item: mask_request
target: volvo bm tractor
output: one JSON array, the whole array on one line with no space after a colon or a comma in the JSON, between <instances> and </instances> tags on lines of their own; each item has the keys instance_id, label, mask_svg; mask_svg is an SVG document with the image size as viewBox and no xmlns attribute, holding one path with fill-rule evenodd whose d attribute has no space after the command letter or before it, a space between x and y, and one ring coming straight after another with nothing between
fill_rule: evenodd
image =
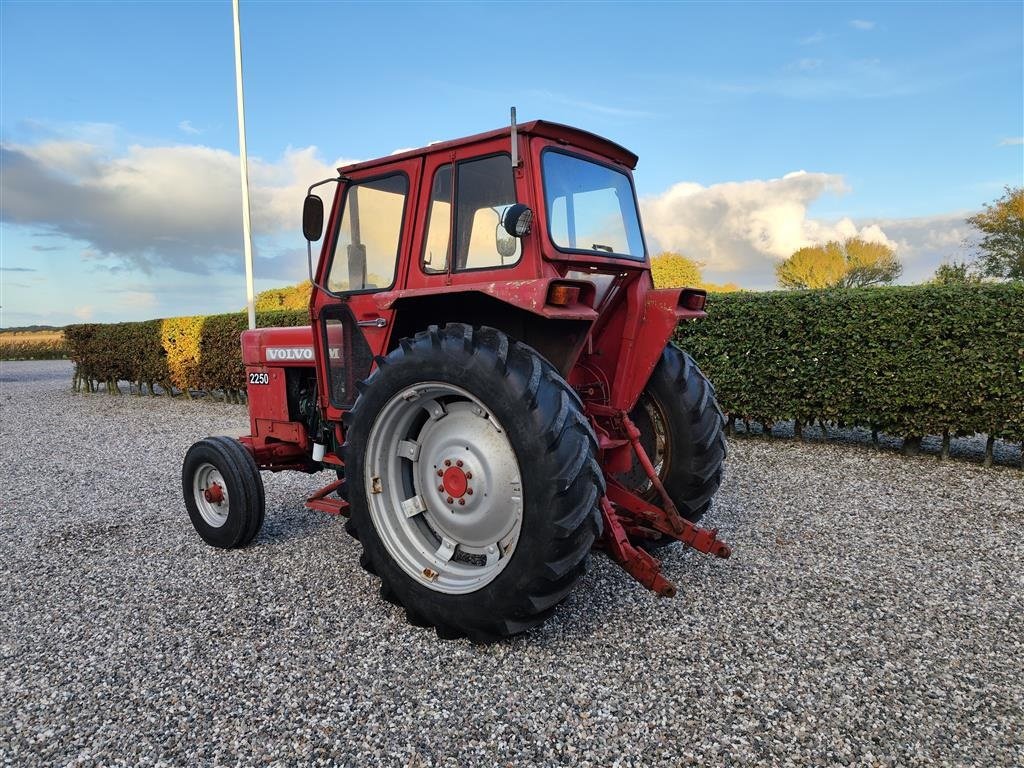
<instances>
[{"instance_id":1,"label":"volvo bm tractor","mask_svg":"<svg viewBox=\"0 0 1024 768\"><path fill-rule=\"evenodd\" d=\"M241 334L250 424L248 436L206 438L189 448L183 466L183 496L193 525L208 545L241 548L256 538L264 519L263 471L331 472L331 481L304 502L309 509L345 516L345 528L361 545L360 565L380 580L380 595L403 608L409 622L436 629L438 636L486 642L528 630L549 617L584 575L592 549L602 550L644 586L665 597L677 592L652 552L677 541L720 558L731 552L714 530L697 527L721 481L726 444L714 390L690 356L670 342L677 325L704 317L704 290L654 287L632 174L638 159L631 151L586 131L541 120L518 125L510 127L342 167L337 177L311 185L302 210L312 289L309 326L250 330ZM312 190L326 184L336 185L326 222L323 202ZM313 266L311 243L322 240L319 261Z\"/></svg>"}]
</instances>

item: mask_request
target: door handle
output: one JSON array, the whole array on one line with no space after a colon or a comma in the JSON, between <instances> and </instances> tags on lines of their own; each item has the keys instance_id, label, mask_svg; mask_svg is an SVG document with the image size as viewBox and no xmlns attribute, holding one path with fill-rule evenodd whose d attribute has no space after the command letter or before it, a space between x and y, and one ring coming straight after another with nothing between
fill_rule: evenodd
<instances>
[{"instance_id":1,"label":"door handle","mask_svg":"<svg viewBox=\"0 0 1024 768\"><path fill-rule=\"evenodd\" d=\"M362 320L357 322L357 325L361 327L370 327L383 328L387 326L388 322L386 318L380 317L370 320Z\"/></svg>"}]
</instances>

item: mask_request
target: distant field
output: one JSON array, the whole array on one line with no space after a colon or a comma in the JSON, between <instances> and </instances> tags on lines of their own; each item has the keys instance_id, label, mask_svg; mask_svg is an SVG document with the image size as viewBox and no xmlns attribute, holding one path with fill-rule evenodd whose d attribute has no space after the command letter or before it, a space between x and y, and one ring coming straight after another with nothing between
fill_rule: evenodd
<instances>
[{"instance_id":1,"label":"distant field","mask_svg":"<svg viewBox=\"0 0 1024 768\"><path fill-rule=\"evenodd\" d=\"M0 359L9 360L25 360L58 359L66 357L63 331L57 330L43 330L41 331L0 331Z\"/></svg>"}]
</instances>

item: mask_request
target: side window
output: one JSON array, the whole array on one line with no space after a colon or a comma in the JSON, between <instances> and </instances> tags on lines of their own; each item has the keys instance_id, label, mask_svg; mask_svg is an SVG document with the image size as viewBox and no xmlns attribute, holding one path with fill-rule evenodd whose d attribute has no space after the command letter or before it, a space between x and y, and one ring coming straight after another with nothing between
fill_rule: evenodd
<instances>
[{"instance_id":1,"label":"side window","mask_svg":"<svg viewBox=\"0 0 1024 768\"><path fill-rule=\"evenodd\" d=\"M447 271L450 252L451 220L452 165L448 164L439 167L435 173L427 216L427 227L422 262L424 270L429 273L442 273Z\"/></svg>"},{"instance_id":2,"label":"side window","mask_svg":"<svg viewBox=\"0 0 1024 768\"><path fill-rule=\"evenodd\" d=\"M509 155L496 155L459 163L457 167L456 188L456 270L509 266L518 262L521 251L519 240L508 235L500 224L506 210L516 202L511 159Z\"/></svg>"},{"instance_id":3,"label":"side window","mask_svg":"<svg viewBox=\"0 0 1024 768\"><path fill-rule=\"evenodd\" d=\"M423 271L433 274L447 272L454 253L454 270L490 268L513 265L518 262L521 254L520 240L509 236L500 224L505 211L516 202L511 161L509 155L497 155L457 163L455 170L455 211L452 205L452 164L438 167L433 180L422 258Z\"/></svg>"},{"instance_id":4,"label":"side window","mask_svg":"<svg viewBox=\"0 0 1024 768\"><path fill-rule=\"evenodd\" d=\"M387 289L394 283L405 204L408 191L408 179L403 173L352 185L347 191L338 235L327 280L327 288L333 292Z\"/></svg>"}]
</instances>

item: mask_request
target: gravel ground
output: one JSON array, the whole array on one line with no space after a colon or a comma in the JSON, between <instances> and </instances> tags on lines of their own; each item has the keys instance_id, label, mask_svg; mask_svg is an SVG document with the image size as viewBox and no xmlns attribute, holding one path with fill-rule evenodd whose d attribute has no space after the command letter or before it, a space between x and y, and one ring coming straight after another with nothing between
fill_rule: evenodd
<instances>
[{"instance_id":1,"label":"gravel ground","mask_svg":"<svg viewBox=\"0 0 1024 768\"><path fill-rule=\"evenodd\" d=\"M676 600L655 599L601 556L553 621L525 636L488 647L448 641L406 624L397 609L377 598L377 582L357 566L358 545L343 532L341 521L303 510L302 497L325 477L267 476L267 524L252 548L227 553L203 546L186 519L180 493L180 461L190 442L209 434L241 434L247 427L245 408L216 402L71 394L68 363L0 363L0 459L3 493L0 505L0 765L592 765L1024 765L1024 475L1020 470L789 441L736 440L712 518L736 549L730 561L714 561L677 548L665 557L665 569L681 586Z\"/></svg>"},{"instance_id":2,"label":"gravel ground","mask_svg":"<svg viewBox=\"0 0 1024 768\"><path fill-rule=\"evenodd\" d=\"M871 430L858 427L838 428L832 425L827 428L816 425L803 427L801 439L809 442L838 441L884 451L902 451L903 439L880 432L877 446L873 444ZM984 461L987 436L982 433L969 436L952 437L950 441L950 458L979 462ZM993 446L993 464L1020 467L1022 460L1022 447L1020 443L1013 443L997 438ZM928 435L921 438L920 453L938 457L942 444L942 436ZM795 434L794 422L775 422L771 429L771 437L793 438ZM748 435L759 437L766 436L763 424L751 423ZM737 435L745 436L747 431L742 421L736 424Z\"/></svg>"}]
</instances>

